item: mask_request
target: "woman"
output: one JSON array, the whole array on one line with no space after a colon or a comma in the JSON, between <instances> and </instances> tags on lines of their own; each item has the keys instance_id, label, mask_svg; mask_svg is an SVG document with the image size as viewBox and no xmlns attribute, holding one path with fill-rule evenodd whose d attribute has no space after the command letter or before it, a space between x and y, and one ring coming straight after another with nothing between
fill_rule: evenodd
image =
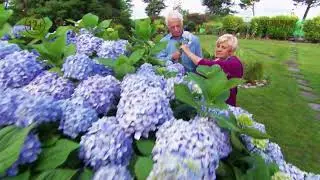
<instances>
[{"instance_id":1,"label":"woman","mask_svg":"<svg viewBox=\"0 0 320 180\"><path fill-rule=\"evenodd\" d=\"M204 59L200 57L197 56L191 52L187 45L183 45L180 47L188 57L192 60L195 65L205 65L210 66L215 65L219 65L223 70L226 74L228 79L235 78L242 78L243 74L243 66L241 62L234 54L235 51L238 45L238 41L236 37L230 34L225 34L221 36L220 36L216 42L215 56L215 60ZM230 89L230 95L229 97L226 101L227 104L234 106L236 106L237 87L233 87L235 88Z\"/></svg>"}]
</instances>

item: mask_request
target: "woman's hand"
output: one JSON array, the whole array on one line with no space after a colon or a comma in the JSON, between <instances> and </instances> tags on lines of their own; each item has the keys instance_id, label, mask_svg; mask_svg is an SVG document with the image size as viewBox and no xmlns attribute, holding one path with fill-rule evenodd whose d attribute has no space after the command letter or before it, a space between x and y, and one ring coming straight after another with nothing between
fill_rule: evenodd
<instances>
[{"instance_id":1,"label":"woman's hand","mask_svg":"<svg viewBox=\"0 0 320 180\"><path fill-rule=\"evenodd\" d=\"M180 50L181 49L185 52L190 52L190 51L189 47L185 44L183 44L180 46Z\"/></svg>"}]
</instances>

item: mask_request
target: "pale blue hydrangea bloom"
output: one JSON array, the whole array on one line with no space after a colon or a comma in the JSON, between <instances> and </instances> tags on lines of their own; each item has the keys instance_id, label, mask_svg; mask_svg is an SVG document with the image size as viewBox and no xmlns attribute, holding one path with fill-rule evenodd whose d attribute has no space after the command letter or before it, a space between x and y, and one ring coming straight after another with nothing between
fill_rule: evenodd
<instances>
[{"instance_id":1,"label":"pale blue hydrangea bloom","mask_svg":"<svg viewBox=\"0 0 320 180\"><path fill-rule=\"evenodd\" d=\"M88 57L87 55L83 54L78 54L67 57L63 65L62 71L64 72L64 77L68 78L72 78L78 80L82 80L86 79L91 76L96 75L94 74L108 75L112 73L110 69L102 65L98 64L93 60Z\"/></svg>"},{"instance_id":2,"label":"pale blue hydrangea bloom","mask_svg":"<svg viewBox=\"0 0 320 180\"><path fill-rule=\"evenodd\" d=\"M37 134L30 133L26 138L24 143L20 151L20 153L18 159L10 168L6 170L6 175L9 176L15 176L17 175L19 171L19 167L17 166L29 163L32 163L37 160L38 157L41 151L41 144Z\"/></svg>"},{"instance_id":3,"label":"pale blue hydrangea bloom","mask_svg":"<svg viewBox=\"0 0 320 180\"><path fill-rule=\"evenodd\" d=\"M80 97L75 97L77 98L73 98L62 101L61 108L62 106L62 117L60 123L59 129L63 131L63 135L64 134L72 138L76 138L80 133L85 133L92 124L98 120L98 116L96 112L88 103L84 101L84 99Z\"/></svg>"},{"instance_id":4,"label":"pale blue hydrangea bloom","mask_svg":"<svg viewBox=\"0 0 320 180\"><path fill-rule=\"evenodd\" d=\"M205 179L203 169L201 169L201 164L200 160L190 159L187 157L183 158L183 157L171 154L163 154L153 166L153 168L148 177L147 180L164 180L168 179L177 180L200 180Z\"/></svg>"},{"instance_id":5,"label":"pale blue hydrangea bloom","mask_svg":"<svg viewBox=\"0 0 320 180\"><path fill-rule=\"evenodd\" d=\"M32 81L27 85L23 87L23 89L33 95L41 96L43 95L47 96L51 96L58 100L70 98L74 91L75 85L69 80L59 76L57 73L45 71L39 75Z\"/></svg>"},{"instance_id":6,"label":"pale blue hydrangea bloom","mask_svg":"<svg viewBox=\"0 0 320 180\"><path fill-rule=\"evenodd\" d=\"M181 120L177 120L173 121L168 121L163 124L159 129L156 134L156 142L154 147L152 151L153 159L156 163L162 155L167 153L177 155L183 158L189 158L195 160L200 160L201 164L201 168L204 172L205 176L205 179L216 179L215 171L218 166L219 160L221 155L218 148L220 142L216 139L214 130L208 126L204 125Z\"/></svg>"},{"instance_id":7,"label":"pale blue hydrangea bloom","mask_svg":"<svg viewBox=\"0 0 320 180\"><path fill-rule=\"evenodd\" d=\"M109 75L105 77L98 75L94 75L83 81L78 85L72 97L81 97L96 110L98 114L107 114L108 111L112 108L116 106L116 100L119 98L120 94L120 82L114 77L110 75Z\"/></svg>"},{"instance_id":8,"label":"pale blue hydrangea bloom","mask_svg":"<svg viewBox=\"0 0 320 180\"><path fill-rule=\"evenodd\" d=\"M173 113L170 107L169 101L166 96L163 90L159 88L147 87L146 88L138 89L130 92L125 90L121 93L121 97L120 101L118 105L117 118L121 127L123 127L128 134L134 134L134 139L140 139L141 136L148 137L149 132L156 130L157 127L166 121L173 119ZM142 85L146 87L146 84Z\"/></svg>"},{"instance_id":9,"label":"pale blue hydrangea bloom","mask_svg":"<svg viewBox=\"0 0 320 180\"><path fill-rule=\"evenodd\" d=\"M117 123L117 119L114 117L105 117L100 119L96 122L92 124L87 133L81 137L80 146L80 158L83 159L86 165L90 165L95 170L107 165L117 165L128 166L133 151L132 146L132 138L126 134L122 128Z\"/></svg>"},{"instance_id":10,"label":"pale blue hydrangea bloom","mask_svg":"<svg viewBox=\"0 0 320 180\"><path fill-rule=\"evenodd\" d=\"M20 127L26 127L32 124L33 123L40 124L60 120L62 113L61 106L60 108L60 103L51 97L49 96L29 96L28 98L24 99L24 100L17 108L14 115L16 119L16 120L15 124Z\"/></svg>"},{"instance_id":11,"label":"pale blue hydrangea bloom","mask_svg":"<svg viewBox=\"0 0 320 180\"><path fill-rule=\"evenodd\" d=\"M81 54L85 54L89 56L92 56L93 54L98 52L101 45L104 41L103 39L96 37L93 34L84 32L85 33L80 33L77 37L76 41L77 53Z\"/></svg>"},{"instance_id":12,"label":"pale blue hydrangea bloom","mask_svg":"<svg viewBox=\"0 0 320 180\"><path fill-rule=\"evenodd\" d=\"M130 173L126 167L127 166L115 165L109 165L99 168L95 173L93 177L93 180L133 180L133 179Z\"/></svg>"},{"instance_id":13,"label":"pale blue hydrangea bloom","mask_svg":"<svg viewBox=\"0 0 320 180\"><path fill-rule=\"evenodd\" d=\"M19 46L16 44L9 43L6 41L0 41L0 60L4 58L6 57L4 56L6 56L13 53L14 52L19 51L21 50Z\"/></svg>"},{"instance_id":14,"label":"pale blue hydrangea bloom","mask_svg":"<svg viewBox=\"0 0 320 180\"><path fill-rule=\"evenodd\" d=\"M40 73L42 72L43 68L39 62L37 62L37 56L32 53L27 52L29 51L23 50L25 51L13 52L14 53L8 55L1 61L0 62L0 86L7 87L16 88L21 87L27 84L32 80Z\"/></svg>"}]
</instances>

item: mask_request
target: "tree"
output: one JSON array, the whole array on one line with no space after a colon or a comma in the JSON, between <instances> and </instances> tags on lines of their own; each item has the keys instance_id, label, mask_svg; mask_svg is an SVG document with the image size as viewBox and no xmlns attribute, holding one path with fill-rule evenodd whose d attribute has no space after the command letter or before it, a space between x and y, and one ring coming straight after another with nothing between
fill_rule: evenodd
<instances>
[{"instance_id":1,"label":"tree","mask_svg":"<svg viewBox=\"0 0 320 180\"><path fill-rule=\"evenodd\" d=\"M307 5L307 7L303 17L303 20L305 20L307 16L310 9L310 8L319 6L320 4L320 0L293 0L295 3L296 6L298 4Z\"/></svg>"},{"instance_id":2,"label":"tree","mask_svg":"<svg viewBox=\"0 0 320 180\"><path fill-rule=\"evenodd\" d=\"M255 15L255 3L261 1L259 0L239 0L241 1L240 4L239 4L242 9L246 9L250 7L251 7L251 9L254 17Z\"/></svg>"},{"instance_id":3,"label":"tree","mask_svg":"<svg viewBox=\"0 0 320 180\"><path fill-rule=\"evenodd\" d=\"M146 3L148 3L148 4L145 10L146 10L147 15L153 19L154 19L159 16L160 12L167 6L164 4L164 0L142 0Z\"/></svg>"},{"instance_id":4,"label":"tree","mask_svg":"<svg viewBox=\"0 0 320 180\"><path fill-rule=\"evenodd\" d=\"M234 4L232 0L202 0L202 5L207 6L209 10L209 12L207 13L214 15L226 15L230 13L234 13L236 12L230 9Z\"/></svg>"},{"instance_id":5,"label":"tree","mask_svg":"<svg viewBox=\"0 0 320 180\"><path fill-rule=\"evenodd\" d=\"M32 16L36 15L40 17L49 17L53 22L53 28L64 24L66 19L80 20L82 16L90 12L96 15L101 19L113 19L115 23L119 23L130 29L130 0L93 0L89 0L85 1L81 0L11 0L10 3L9 8L15 12L10 20L12 24L16 22L20 19L27 16Z\"/></svg>"}]
</instances>

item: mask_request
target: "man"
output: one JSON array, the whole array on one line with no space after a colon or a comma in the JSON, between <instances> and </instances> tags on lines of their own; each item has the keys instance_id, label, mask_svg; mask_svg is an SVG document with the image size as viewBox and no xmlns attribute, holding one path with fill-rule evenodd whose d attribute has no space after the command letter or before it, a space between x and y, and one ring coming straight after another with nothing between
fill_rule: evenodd
<instances>
[{"instance_id":1,"label":"man","mask_svg":"<svg viewBox=\"0 0 320 180\"><path fill-rule=\"evenodd\" d=\"M181 62L180 63L184 66L186 71L189 72L195 72L196 66L189 57L177 49L177 44L179 49L179 44L183 43L184 44L188 44L189 47L191 51L195 54L200 57L202 57L202 51L200 46L199 39L191 33L183 30L183 17L179 12L175 11L171 11L166 18L166 24L168 29L170 33L165 36L165 37L160 40L163 41L168 41L168 44L166 48L157 55L158 58L162 60L173 61L175 62L181 58Z\"/></svg>"}]
</instances>

